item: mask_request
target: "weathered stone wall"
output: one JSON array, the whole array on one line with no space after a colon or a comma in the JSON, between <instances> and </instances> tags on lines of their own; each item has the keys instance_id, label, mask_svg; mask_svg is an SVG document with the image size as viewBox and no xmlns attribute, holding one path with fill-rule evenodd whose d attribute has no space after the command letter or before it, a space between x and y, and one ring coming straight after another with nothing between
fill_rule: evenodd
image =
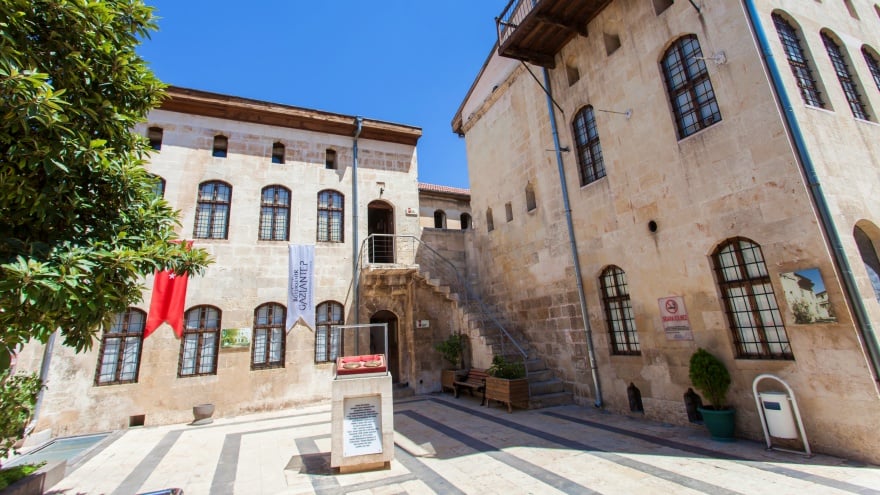
<instances>
[{"instance_id":1,"label":"weathered stone wall","mask_svg":"<svg viewBox=\"0 0 880 495\"><path fill-rule=\"evenodd\" d=\"M647 417L686 422L682 395L689 386L688 359L699 346L721 357L734 376L729 401L737 407L739 433L756 439L762 436L750 385L759 373L774 373L794 387L813 449L880 461L880 451L869 439L880 425L878 416L862 414L879 406L877 391L808 193L740 4L736 2L703 3L700 16L688 2L676 2L658 16L649 1L617 0L588 25L589 37L576 37L559 53L551 78L561 145L573 151L562 155L605 408L628 411L626 388L632 381L641 391ZM482 294L505 311L582 403L595 400L555 154L545 94L524 68L490 61L462 108L476 230L471 268L478 270ZM880 312L851 234L857 221L873 227L880 217L880 206L873 200L880 181L874 169L880 158L877 124L853 120L818 36L819 27L829 27L845 39L872 108L879 108L880 98L859 52L861 42L880 47L868 6L860 22L850 17L843 4L758 1L777 61L785 61L770 17L771 5L781 5L803 24L808 44L832 100L832 112L804 107L788 67L781 67L850 262L859 280L863 299L876 323ZM738 359L711 265L711 253L721 242L741 235L761 245L796 361ZM727 63L706 62L723 120L688 138L678 140L659 62L665 50L679 35L696 34L706 58L723 49ZM598 275L609 265L620 266L626 273L642 355L613 355L599 289ZM797 326L782 290L779 274L809 268L820 269L837 322ZM571 123L577 111L585 105L593 105L607 177L580 187ZM694 339L687 342L667 339L659 316L658 298L683 295ZM536 192L537 210L526 211L525 188L530 184ZM620 37L621 46L610 54L603 34ZM495 230L487 231L487 212L491 207ZM578 69L578 81L570 80L566 67ZM657 222L657 232L649 231L649 221ZM507 219L506 204L511 203L512 219ZM539 67L530 67L542 80Z\"/></svg>"}]
</instances>

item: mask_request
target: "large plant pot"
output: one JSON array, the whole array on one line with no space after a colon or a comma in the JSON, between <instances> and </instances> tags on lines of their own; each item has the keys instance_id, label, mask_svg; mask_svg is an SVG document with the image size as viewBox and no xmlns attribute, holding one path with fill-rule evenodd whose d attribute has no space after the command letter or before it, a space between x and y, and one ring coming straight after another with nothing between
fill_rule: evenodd
<instances>
[{"instance_id":1,"label":"large plant pot","mask_svg":"<svg viewBox=\"0 0 880 495\"><path fill-rule=\"evenodd\" d=\"M214 404L207 403L205 404L201 404L193 407L193 411L194 421L190 424L195 425L201 425L208 424L212 423L212 416L214 412Z\"/></svg>"},{"instance_id":2,"label":"large plant pot","mask_svg":"<svg viewBox=\"0 0 880 495\"><path fill-rule=\"evenodd\" d=\"M486 392L487 406L491 404L491 399L507 404L508 412L512 412L512 407L528 408L529 400L529 384L527 378L513 379L506 379L489 376L486 380Z\"/></svg>"},{"instance_id":3,"label":"large plant pot","mask_svg":"<svg viewBox=\"0 0 880 495\"><path fill-rule=\"evenodd\" d=\"M721 410L709 409L700 407L698 410L702 415L704 423L709 431L712 439L721 442L734 442L735 418L735 412L733 408Z\"/></svg>"}]
</instances>

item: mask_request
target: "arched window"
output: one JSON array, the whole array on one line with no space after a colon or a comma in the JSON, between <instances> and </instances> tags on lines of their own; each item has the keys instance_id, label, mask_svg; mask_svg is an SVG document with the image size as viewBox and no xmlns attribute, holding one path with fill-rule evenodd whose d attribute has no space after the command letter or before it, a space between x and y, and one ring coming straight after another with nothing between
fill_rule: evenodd
<instances>
[{"instance_id":1,"label":"arched window","mask_svg":"<svg viewBox=\"0 0 880 495\"><path fill-rule=\"evenodd\" d=\"M605 176L604 161L596 123L592 106L587 106L579 110L574 119L573 126L573 132L575 140L577 157L579 168L580 185L584 186Z\"/></svg>"},{"instance_id":2,"label":"arched window","mask_svg":"<svg viewBox=\"0 0 880 495\"><path fill-rule=\"evenodd\" d=\"M149 174L151 179L155 181L154 183L153 192L155 195L161 198L164 197L165 187L166 187L166 183L165 179L160 176L152 174Z\"/></svg>"},{"instance_id":3,"label":"arched window","mask_svg":"<svg viewBox=\"0 0 880 495\"><path fill-rule=\"evenodd\" d=\"M216 135L213 141L212 156L224 158L227 157L228 137L221 135Z\"/></svg>"},{"instance_id":4,"label":"arched window","mask_svg":"<svg viewBox=\"0 0 880 495\"><path fill-rule=\"evenodd\" d=\"M828 32L823 31L820 35L826 48L826 50L834 68L844 94L854 117L863 120L869 120L869 116L865 104L860 94L858 82L850 70L847 57L840 45L834 40Z\"/></svg>"},{"instance_id":5,"label":"arched window","mask_svg":"<svg viewBox=\"0 0 880 495\"><path fill-rule=\"evenodd\" d=\"M467 213L462 213L460 216L460 227L462 230L466 230L471 228L472 222L471 216Z\"/></svg>"},{"instance_id":6,"label":"arched window","mask_svg":"<svg viewBox=\"0 0 880 495\"><path fill-rule=\"evenodd\" d=\"M880 303L880 260L878 257L877 251L872 240L859 226L854 228L854 237L862 260L874 292L875 297Z\"/></svg>"},{"instance_id":7,"label":"arched window","mask_svg":"<svg viewBox=\"0 0 880 495\"><path fill-rule=\"evenodd\" d=\"M272 151L271 162L278 164L285 164L285 145L279 142L275 142L272 147Z\"/></svg>"},{"instance_id":8,"label":"arched window","mask_svg":"<svg viewBox=\"0 0 880 495\"><path fill-rule=\"evenodd\" d=\"M211 181L200 184L199 189L193 238L206 239L226 239L228 234L228 227L231 202L231 186L221 181Z\"/></svg>"},{"instance_id":9,"label":"arched window","mask_svg":"<svg viewBox=\"0 0 880 495\"><path fill-rule=\"evenodd\" d=\"M747 239L735 238L725 242L717 248L712 257L714 267L729 325L732 330L738 357L754 359L793 359L793 355L760 246Z\"/></svg>"},{"instance_id":10,"label":"arched window","mask_svg":"<svg viewBox=\"0 0 880 495\"><path fill-rule=\"evenodd\" d=\"M709 75L697 37L693 35L687 35L678 39L668 48L663 57L662 64L666 85L678 132L679 139L683 139L722 120Z\"/></svg>"},{"instance_id":11,"label":"arched window","mask_svg":"<svg viewBox=\"0 0 880 495\"><path fill-rule=\"evenodd\" d=\"M288 241L289 231L290 190L280 185L274 185L263 188L261 198L261 204L259 230L259 240Z\"/></svg>"},{"instance_id":12,"label":"arched window","mask_svg":"<svg viewBox=\"0 0 880 495\"><path fill-rule=\"evenodd\" d=\"M193 307L185 313L185 324L180 348L178 377L216 374L218 353L220 340L221 316L221 311L215 307L205 305Z\"/></svg>"},{"instance_id":13,"label":"arched window","mask_svg":"<svg viewBox=\"0 0 880 495\"><path fill-rule=\"evenodd\" d=\"M327 301L319 304L316 308L316 326L315 351L315 363L335 361L342 346L342 336L339 330L333 330L332 326L344 324L343 307L340 303L333 301Z\"/></svg>"},{"instance_id":14,"label":"arched window","mask_svg":"<svg viewBox=\"0 0 880 495\"><path fill-rule=\"evenodd\" d=\"M537 206L536 205L536 199L535 195L534 186L530 183L528 183L525 189L525 194L527 211L531 212L535 210Z\"/></svg>"},{"instance_id":15,"label":"arched window","mask_svg":"<svg viewBox=\"0 0 880 495\"><path fill-rule=\"evenodd\" d=\"M339 192L331 190L325 190L318 193L318 212L317 241L322 242L343 242L344 210L344 197Z\"/></svg>"},{"instance_id":16,"label":"arched window","mask_svg":"<svg viewBox=\"0 0 880 495\"><path fill-rule=\"evenodd\" d=\"M434 228L442 229L446 229L446 215L444 211L439 209L434 211Z\"/></svg>"},{"instance_id":17,"label":"arched window","mask_svg":"<svg viewBox=\"0 0 880 495\"><path fill-rule=\"evenodd\" d=\"M105 329L102 337L99 355L98 367L95 380L96 385L105 385L129 383L137 383L142 346L143 334L146 318L146 313L138 309L129 307L125 312L116 314L109 329Z\"/></svg>"},{"instance_id":18,"label":"arched window","mask_svg":"<svg viewBox=\"0 0 880 495\"><path fill-rule=\"evenodd\" d=\"M880 90L880 61L875 51L867 46L862 46L862 53L877 88Z\"/></svg>"},{"instance_id":19,"label":"arched window","mask_svg":"<svg viewBox=\"0 0 880 495\"><path fill-rule=\"evenodd\" d=\"M325 152L325 169L330 169L334 170L337 169L337 155L335 150L331 149L327 149Z\"/></svg>"},{"instance_id":20,"label":"arched window","mask_svg":"<svg viewBox=\"0 0 880 495\"><path fill-rule=\"evenodd\" d=\"M811 62L802 46L798 31L795 27L778 13L773 13L772 18L791 70L794 76L805 104L816 107L825 108L825 104L822 98L818 82L813 75L813 71L810 66Z\"/></svg>"},{"instance_id":21,"label":"arched window","mask_svg":"<svg viewBox=\"0 0 880 495\"><path fill-rule=\"evenodd\" d=\"M285 353L285 333L286 312L285 307L276 303L268 303L260 306L255 310L253 332L253 340L251 360L251 370L284 367Z\"/></svg>"},{"instance_id":22,"label":"arched window","mask_svg":"<svg viewBox=\"0 0 880 495\"><path fill-rule=\"evenodd\" d=\"M612 353L626 355L640 355L640 347L625 272L617 266L608 266L602 273L600 277L603 304L605 309L607 324L611 339Z\"/></svg>"},{"instance_id":23,"label":"arched window","mask_svg":"<svg viewBox=\"0 0 880 495\"><path fill-rule=\"evenodd\" d=\"M486 215L487 231L491 233L494 229L494 224L493 213L491 208L487 208Z\"/></svg>"},{"instance_id":24,"label":"arched window","mask_svg":"<svg viewBox=\"0 0 880 495\"><path fill-rule=\"evenodd\" d=\"M162 143L163 137L163 129L159 127L149 127L147 136L149 141L150 147L154 150L161 150Z\"/></svg>"}]
</instances>

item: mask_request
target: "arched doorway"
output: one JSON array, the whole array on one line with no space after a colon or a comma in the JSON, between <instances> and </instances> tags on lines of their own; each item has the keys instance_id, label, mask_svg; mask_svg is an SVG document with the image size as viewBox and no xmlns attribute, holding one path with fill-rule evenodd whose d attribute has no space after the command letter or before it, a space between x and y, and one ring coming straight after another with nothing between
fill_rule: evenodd
<instances>
[{"instance_id":1,"label":"arched doorway","mask_svg":"<svg viewBox=\"0 0 880 495\"><path fill-rule=\"evenodd\" d=\"M368 204L368 235L376 235L370 238L369 251L369 261L372 263L394 263L395 259L394 252L394 241L390 234L394 234L394 219L393 208L389 203L379 200L374 200Z\"/></svg>"},{"instance_id":2,"label":"arched doorway","mask_svg":"<svg viewBox=\"0 0 880 495\"><path fill-rule=\"evenodd\" d=\"M380 323L386 323L388 328L388 348L386 351L384 336L381 328L370 328L370 352L373 354L385 353L388 361L387 363L392 379L392 383L399 383L400 377L399 341L398 336L398 317L393 313L386 310L381 310L372 315L370 319L371 324Z\"/></svg>"}]
</instances>

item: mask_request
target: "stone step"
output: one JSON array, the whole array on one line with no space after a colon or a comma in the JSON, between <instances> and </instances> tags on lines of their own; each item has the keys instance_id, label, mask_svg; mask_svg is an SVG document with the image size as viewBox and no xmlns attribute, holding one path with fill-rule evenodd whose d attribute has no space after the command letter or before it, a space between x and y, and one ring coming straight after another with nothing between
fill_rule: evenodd
<instances>
[{"instance_id":1,"label":"stone step","mask_svg":"<svg viewBox=\"0 0 880 495\"><path fill-rule=\"evenodd\" d=\"M529 403L529 409L537 409L562 405L573 404L573 399L570 393L564 392L559 392L557 393L540 395L538 396L531 395Z\"/></svg>"},{"instance_id":2,"label":"stone step","mask_svg":"<svg viewBox=\"0 0 880 495\"><path fill-rule=\"evenodd\" d=\"M535 372L542 371L547 369L545 362L541 359L536 357L537 358L531 358L526 361L526 366L530 373Z\"/></svg>"},{"instance_id":3,"label":"stone step","mask_svg":"<svg viewBox=\"0 0 880 495\"><path fill-rule=\"evenodd\" d=\"M407 385L394 384L392 390L392 395L393 399L400 399L414 396L414 390Z\"/></svg>"},{"instance_id":4,"label":"stone step","mask_svg":"<svg viewBox=\"0 0 880 495\"><path fill-rule=\"evenodd\" d=\"M537 370L534 371L530 369L528 373L528 376L530 383L534 383L539 382L546 381L554 379L554 375L552 371L547 369Z\"/></svg>"},{"instance_id":5,"label":"stone step","mask_svg":"<svg viewBox=\"0 0 880 495\"><path fill-rule=\"evenodd\" d=\"M558 393L564 391L564 386L563 382L557 379L555 379L533 382L530 376L530 394L533 396L540 396Z\"/></svg>"}]
</instances>

